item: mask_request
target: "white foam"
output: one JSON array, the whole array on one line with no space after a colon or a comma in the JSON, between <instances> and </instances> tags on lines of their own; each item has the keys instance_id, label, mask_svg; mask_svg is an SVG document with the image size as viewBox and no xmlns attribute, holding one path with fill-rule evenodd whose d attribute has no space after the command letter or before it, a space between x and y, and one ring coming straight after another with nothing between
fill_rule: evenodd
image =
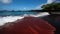
<instances>
[{"instance_id":1,"label":"white foam","mask_svg":"<svg viewBox=\"0 0 60 34\"><path fill-rule=\"evenodd\" d=\"M25 16L29 16L38 17L49 15L49 13L45 12L41 13L39 13L35 15L33 15L29 14L31 15L25 14L22 16L12 16L0 17L0 26L4 25L5 23L12 22L16 21L17 19L21 19L25 17Z\"/></svg>"},{"instance_id":2,"label":"white foam","mask_svg":"<svg viewBox=\"0 0 60 34\"><path fill-rule=\"evenodd\" d=\"M25 17L17 16L7 16L5 17L0 17L0 26L6 24L4 23L13 22L17 20L17 19L21 19Z\"/></svg>"}]
</instances>

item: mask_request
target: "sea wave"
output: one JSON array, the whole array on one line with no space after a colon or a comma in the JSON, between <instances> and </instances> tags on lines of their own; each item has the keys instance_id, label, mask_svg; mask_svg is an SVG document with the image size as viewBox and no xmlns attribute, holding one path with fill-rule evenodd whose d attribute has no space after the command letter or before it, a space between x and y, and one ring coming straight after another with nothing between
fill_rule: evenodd
<instances>
[{"instance_id":1,"label":"sea wave","mask_svg":"<svg viewBox=\"0 0 60 34\"><path fill-rule=\"evenodd\" d=\"M31 15L26 14L18 16L10 16L0 17L0 26L4 25L5 23L12 22L16 21L18 19L22 19L27 16L37 17L46 16L50 14L46 12L42 12L44 13L35 14L37 15L29 14Z\"/></svg>"}]
</instances>

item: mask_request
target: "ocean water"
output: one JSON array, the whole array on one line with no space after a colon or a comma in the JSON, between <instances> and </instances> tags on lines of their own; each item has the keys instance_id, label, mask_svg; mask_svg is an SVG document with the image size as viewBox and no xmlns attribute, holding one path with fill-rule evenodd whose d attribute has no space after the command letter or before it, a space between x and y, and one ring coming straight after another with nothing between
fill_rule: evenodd
<instances>
[{"instance_id":1,"label":"ocean water","mask_svg":"<svg viewBox=\"0 0 60 34\"><path fill-rule=\"evenodd\" d=\"M19 11L0 11L0 16L16 16L26 14L37 14L37 12L31 12Z\"/></svg>"},{"instance_id":2,"label":"ocean water","mask_svg":"<svg viewBox=\"0 0 60 34\"><path fill-rule=\"evenodd\" d=\"M17 12L12 12L2 11L4 12L0 12L0 26L4 25L5 23L12 22L16 21L18 19L22 19L27 16L39 17L49 15L47 12L42 12L44 13L39 12L41 13L35 12L23 12L15 11Z\"/></svg>"}]
</instances>

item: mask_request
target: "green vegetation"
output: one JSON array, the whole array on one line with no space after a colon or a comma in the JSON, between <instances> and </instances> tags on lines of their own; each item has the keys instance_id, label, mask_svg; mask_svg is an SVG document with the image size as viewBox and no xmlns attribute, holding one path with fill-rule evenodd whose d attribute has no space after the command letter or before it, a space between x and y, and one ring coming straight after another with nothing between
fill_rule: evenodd
<instances>
[{"instance_id":1,"label":"green vegetation","mask_svg":"<svg viewBox=\"0 0 60 34\"><path fill-rule=\"evenodd\" d=\"M42 6L41 8L43 8L43 10L60 10L60 3L50 3L52 4L47 4Z\"/></svg>"}]
</instances>

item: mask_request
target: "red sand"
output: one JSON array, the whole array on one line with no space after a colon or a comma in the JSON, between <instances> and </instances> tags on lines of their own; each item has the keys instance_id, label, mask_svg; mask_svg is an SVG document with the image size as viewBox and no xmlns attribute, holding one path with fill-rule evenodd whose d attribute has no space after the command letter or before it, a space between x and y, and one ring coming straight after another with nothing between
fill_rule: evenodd
<instances>
[{"instance_id":1,"label":"red sand","mask_svg":"<svg viewBox=\"0 0 60 34\"><path fill-rule=\"evenodd\" d=\"M15 21L16 22L6 24L5 23L4 28L1 29L1 34L54 34L54 32L56 29L46 21L43 20L43 19L32 17L25 17L24 19Z\"/></svg>"}]
</instances>

